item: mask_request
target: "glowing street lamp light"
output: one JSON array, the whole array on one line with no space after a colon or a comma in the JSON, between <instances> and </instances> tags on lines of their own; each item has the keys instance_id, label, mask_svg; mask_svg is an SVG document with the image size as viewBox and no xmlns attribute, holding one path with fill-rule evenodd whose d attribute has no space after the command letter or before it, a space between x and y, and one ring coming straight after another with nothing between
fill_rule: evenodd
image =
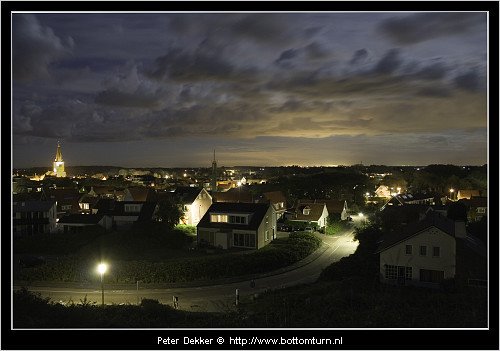
<instances>
[{"instance_id":1,"label":"glowing street lamp light","mask_svg":"<svg viewBox=\"0 0 500 351\"><path fill-rule=\"evenodd\" d=\"M450 191L450 199L454 199L453 198L454 189L452 188L448 191Z\"/></svg>"},{"instance_id":2,"label":"glowing street lamp light","mask_svg":"<svg viewBox=\"0 0 500 351\"><path fill-rule=\"evenodd\" d=\"M100 274L101 283L102 297L102 305L104 308L104 291L103 276L107 269L107 265L104 263L100 263L97 268L97 269Z\"/></svg>"},{"instance_id":3,"label":"glowing street lamp light","mask_svg":"<svg viewBox=\"0 0 500 351\"><path fill-rule=\"evenodd\" d=\"M363 213L360 212L358 215L360 216L358 217L363 217Z\"/></svg>"}]
</instances>

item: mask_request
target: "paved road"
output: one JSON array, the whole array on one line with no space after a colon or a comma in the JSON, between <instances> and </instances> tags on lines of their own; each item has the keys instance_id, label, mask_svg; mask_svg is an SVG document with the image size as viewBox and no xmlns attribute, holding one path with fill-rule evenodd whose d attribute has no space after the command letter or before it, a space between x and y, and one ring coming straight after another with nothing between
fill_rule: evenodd
<instances>
[{"instance_id":1,"label":"paved road","mask_svg":"<svg viewBox=\"0 0 500 351\"><path fill-rule=\"evenodd\" d=\"M353 240L353 231L348 231L342 235L333 237L317 234L323 241L327 248L323 253L311 262L296 269L286 272L255 279L255 288L250 287L250 280L210 286L163 289L151 289L105 290L105 304L116 304L125 303L136 304L143 298L155 299L166 304L172 304L172 296L178 296L179 308L184 310L214 312L233 310L235 301L235 292L238 288L240 297L247 296L267 290L314 282L319 276L322 269L343 257L351 254L356 250L358 242ZM101 303L101 290L91 289L44 287L30 287L29 290L41 293L42 296L49 297L53 301L60 301L64 303L70 300L77 303L86 297L90 301Z\"/></svg>"}]
</instances>

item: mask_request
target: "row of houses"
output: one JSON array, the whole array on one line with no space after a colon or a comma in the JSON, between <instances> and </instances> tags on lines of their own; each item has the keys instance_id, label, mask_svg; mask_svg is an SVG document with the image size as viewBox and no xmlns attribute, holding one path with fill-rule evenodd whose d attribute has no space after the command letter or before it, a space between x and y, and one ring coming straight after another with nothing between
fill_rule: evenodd
<instances>
[{"instance_id":1,"label":"row of houses","mask_svg":"<svg viewBox=\"0 0 500 351\"><path fill-rule=\"evenodd\" d=\"M409 193L401 194L397 194L393 196L382 206L380 210L383 211L387 209L400 207L411 208L409 207L418 208L418 206L423 206L423 208L428 208L425 206L434 206L434 208L441 207L441 209L446 208L445 204L458 203L464 205L467 211L467 220L471 222L478 221L483 217L487 215L488 202L488 198L484 196L475 196L475 194L479 192L471 191L463 191L463 192L459 200L451 200L446 197L441 197L430 194L420 194L414 195Z\"/></svg>"}]
</instances>

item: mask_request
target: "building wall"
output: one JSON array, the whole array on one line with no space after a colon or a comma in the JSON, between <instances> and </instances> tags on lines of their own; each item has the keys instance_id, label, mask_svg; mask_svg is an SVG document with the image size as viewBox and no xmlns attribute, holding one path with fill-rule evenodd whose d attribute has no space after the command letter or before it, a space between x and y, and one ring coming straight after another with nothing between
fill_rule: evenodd
<instances>
[{"instance_id":1,"label":"building wall","mask_svg":"<svg viewBox=\"0 0 500 351\"><path fill-rule=\"evenodd\" d=\"M54 205L47 211L39 212L37 211L36 215L39 218L35 218L35 212L30 211L16 212L12 215L14 219L22 219L23 217L27 219L27 222L23 224L14 225L14 235L16 236L37 234L41 233L45 234L52 233L56 232L57 216L57 210L55 202ZM48 219L48 223L39 223L38 219Z\"/></svg>"},{"instance_id":2,"label":"building wall","mask_svg":"<svg viewBox=\"0 0 500 351\"><path fill-rule=\"evenodd\" d=\"M211 206L212 202L212 198L205 189L202 189L196 199L192 204L187 206L187 210L184 215L185 217L186 224L196 226Z\"/></svg>"},{"instance_id":3,"label":"building wall","mask_svg":"<svg viewBox=\"0 0 500 351\"><path fill-rule=\"evenodd\" d=\"M323 208L323 212L319 220L318 221L319 228L323 228L325 227L327 223L328 213L326 206Z\"/></svg>"},{"instance_id":4,"label":"building wall","mask_svg":"<svg viewBox=\"0 0 500 351\"><path fill-rule=\"evenodd\" d=\"M257 238L256 242L257 246L257 250L269 244L274 238L275 234L277 230L276 221L276 213L273 206L269 206L265 216L263 220L259 226L257 232ZM268 231L268 238L266 241L266 231Z\"/></svg>"},{"instance_id":5,"label":"building wall","mask_svg":"<svg viewBox=\"0 0 500 351\"><path fill-rule=\"evenodd\" d=\"M380 281L388 283L397 282L391 279L385 279L385 265L412 267L412 276L411 281L407 280L405 284L422 285L427 285L420 282L420 269L444 271L444 279L455 277L456 259L456 245L455 238L432 226L421 233L385 250L380 253ZM427 252L426 256L420 256L420 248L421 244L427 246ZM440 257L433 257L433 246L440 247ZM412 245L412 255L406 254L406 245Z\"/></svg>"}]
</instances>

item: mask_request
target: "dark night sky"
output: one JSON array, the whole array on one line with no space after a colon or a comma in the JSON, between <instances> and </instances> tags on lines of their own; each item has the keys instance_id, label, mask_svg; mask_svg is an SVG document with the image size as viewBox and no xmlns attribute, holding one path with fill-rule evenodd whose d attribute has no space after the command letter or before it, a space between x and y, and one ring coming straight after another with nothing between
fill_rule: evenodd
<instances>
[{"instance_id":1,"label":"dark night sky","mask_svg":"<svg viewBox=\"0 0 500 351\"><path fill-rule=\"evenodd\" d=\"M487 163L487 33L487 13L234 13L228 14L121 13L12 14L13 45L13 167L50 166L55 154L57 139L61 140L65 165L116 165L131 167L209 166L214 148L220 165L274 165L391 164L424 165L433 163L482 164Z\"/></svg>"}]
</instances>

